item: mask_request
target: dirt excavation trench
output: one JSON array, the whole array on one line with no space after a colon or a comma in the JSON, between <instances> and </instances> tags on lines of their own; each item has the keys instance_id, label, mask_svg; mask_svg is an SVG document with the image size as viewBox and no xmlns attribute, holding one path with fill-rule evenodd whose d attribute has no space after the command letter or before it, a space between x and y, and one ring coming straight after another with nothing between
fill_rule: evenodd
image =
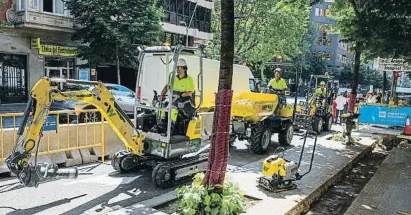
<instances>
[{"instance_id":1,"label":"dirt excavation trench","mask_svg":"<svg viewBox=\"0 0 411 215\"><path fill-rule=\"evenodd\" d=\"M309 215L343 215L351 205L352 203L373 176L387 156L392 148L397 146L400 142L397 138L389 137L384 137L383 144L378 146L369 154L363 158L354 166L352 170L342 177L340 181L328 189L324 195L317 201L312 204L310 210L304 214Z\"/></svg>"}]
</instances>

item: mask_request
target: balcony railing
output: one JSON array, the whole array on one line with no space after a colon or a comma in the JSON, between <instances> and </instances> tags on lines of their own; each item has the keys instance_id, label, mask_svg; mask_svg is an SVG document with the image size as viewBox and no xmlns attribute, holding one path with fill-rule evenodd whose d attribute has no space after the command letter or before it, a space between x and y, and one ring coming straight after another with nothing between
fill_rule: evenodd
<instances>
[{"instance_id":1,"label":"balcony railing","mask_svg":"<svg viewBox=\"0 0 411 215\"><path fill-rule=\"evenodd\" d=\"M63 8L59 9L60 13L56 13L44 11L40 10L40 3L42 3L42 0L16 0L15 11L16 11L14 23L17 27L24 27L41 29L48 30L68 32L73 32L74 21L67 11L64 11ZM56 8L52 9L56 11Z\"/></svg>"}]
</instances>

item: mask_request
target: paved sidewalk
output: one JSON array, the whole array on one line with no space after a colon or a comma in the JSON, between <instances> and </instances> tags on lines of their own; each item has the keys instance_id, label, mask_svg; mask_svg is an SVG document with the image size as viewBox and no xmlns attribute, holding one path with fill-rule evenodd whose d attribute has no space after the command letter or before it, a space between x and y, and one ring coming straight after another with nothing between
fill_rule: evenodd
<instances>
[{"instance_id":1,"label":"paved sidewalk","mask_svg":"<svg viewBox=\"0 0 411 215\"><path fill-rule=\"evenodd\" d=\"M373 177L368 183L357 198L354 201L345 214L346 215L355 215L359 214L364 215L393 215L400 211L405 212L405 214L411 214L411 145L407 146L399 147L392 150Z\"/></svg>"},{"instance_id":2,"label":"paved sidewalk","mask_svg":"<svg viewBox=\"0 0 411 215\"><path fill-rule=\"evenodd\" d=\"M362 138L361 143L354 146L346 146L339 142L327 140L331 135L327 135L318 139L314 162L312 171L301 180L297 182L298 188L294 190L277 193L273 193L257 186L257 182L262 166L262 161L256 162L245 166L240 170L229 173L229 176L237 182L246 195L261 199L256 205L247 210L245 214L256 215L268 214L272 215L295 214L299 214L309 209L309 205L321 196L326 191L328 187L337 182L340 176L350 169L361 157L370 152L375 144L377 144L378 140L366 137ZM309 165L310 155L313 149L313 140L309 140L304 155L304 159L300 168L300 172L303 173L308 170ZM298 162L301 146L297 146L286 151L285 158Z\"/></svg>"},{"instance_id":3,"label":"paved sidewalk","mask_svg":"<svg viewBox=\"0 0 411 215\"><path fill-rule=\"evenodd\" d=\"M262 160L257 161L241 167L233 166L229 166L227 176L238 183L247 196L250 196L261 200L255 205L247 210L245 214L259 215L268 214L273 215L294 214L298 214L309 209L309 205L317 199L326 191L328 187L337 182L340 176L350 169L361 157L370 152L379 141L377 138L365 137L361 137L360 144L353 146L346 146L339 142L328 140L332 135L327 135L318 138L318 141L312 171L301 180L297 182L299 189L277 193L273 193L257 186L257 179L261 171L262 164ZM157 197L145 202L140 202L132 206L127 207L117 211L112 211L106 215L129 214L144 214L161 215L165 214L151 208L163 202L168 202L162 198L173 193L171 192ZM297 141L298 136L295 136L296 141L294 141L291 149L287 149L284 157L297 162L301 151L302 141ZM309 166L310 154L313 149L313 140L308 140L304 155L304 159L301 165L301 173L307 171ZM176 198L171 196L166 200L170 201Z\"/></svg>"}]
</instances>

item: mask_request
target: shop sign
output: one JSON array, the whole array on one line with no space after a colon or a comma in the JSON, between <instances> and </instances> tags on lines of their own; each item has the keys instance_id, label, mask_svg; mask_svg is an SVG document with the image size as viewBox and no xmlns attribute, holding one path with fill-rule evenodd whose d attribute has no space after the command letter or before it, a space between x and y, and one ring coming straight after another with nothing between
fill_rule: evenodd
<instances>
[{"instance_id":1,"label":"shop sign","mask_svg":"<svg viewBox=\"0 0 411 215\"><path fill-rule=\"evenodd\" d=\"M80 80L84 80L88 81L89 79L89 69L79 69L79 78Z\"/></svg>"},{"instance_id":2,"label":"shop sign","mask_svg":"<svg viewBox=\"0 0 411 215\"><path fill-rule=\"evenodd\" d=\"M50 45L42 45L44 44L40 45L39 54L42 55L51 56L55 56L72 57L77 56L78 52L78 49L75 47L66 47Z\"/></svg>"}]
</instances>

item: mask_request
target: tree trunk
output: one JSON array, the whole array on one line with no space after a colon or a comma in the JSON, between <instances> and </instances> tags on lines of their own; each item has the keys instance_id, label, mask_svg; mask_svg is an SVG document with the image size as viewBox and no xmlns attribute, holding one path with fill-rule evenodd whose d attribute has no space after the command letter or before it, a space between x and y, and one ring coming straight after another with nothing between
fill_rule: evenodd
<instances>
[{"instance_id":1,"label":"tree trunk","mask_svg":"<svg viewBox=\"0 0 411 215\"><path fill-rule=\"evenodd\" d=\"M120 70L120 63L118 50L118 46L116 46L115 55L116 53L116 60L117 76L117 82L120 86L121 85L121 81Z\"/></svg>"},{"instance_id":2,"label":"tree trunk","mask_svg":"<svg viewBox=\"0 0 411 215\"><path fill-rule=\"evenodd\" d=\"M225 173L227 165L229 149L229 134L231 115L231 102L233 93L231 89L232 85L233 66L234 56L234 2L231 0L221 0L221 43L220 52L221 56L219 82L218 92L216 96L216 110L214 114L211 141L207 171L202 184L206 184L214 186L224 184Z\"/></svg>"},{"instance_id":3,"label":"tree trunk","mask_svg":"<svg viewBox=\"0 0 411 215\"><path fill-rule=\"evenodd\" d=\"M357 90L359 82L359 73L360 67L361 53L361 49L360 51L357 47L355 54L354 73L354 78L351 92L349 101L348 112L353 113L354 111L356 102Z\"/></svg>"}]
</instances>

